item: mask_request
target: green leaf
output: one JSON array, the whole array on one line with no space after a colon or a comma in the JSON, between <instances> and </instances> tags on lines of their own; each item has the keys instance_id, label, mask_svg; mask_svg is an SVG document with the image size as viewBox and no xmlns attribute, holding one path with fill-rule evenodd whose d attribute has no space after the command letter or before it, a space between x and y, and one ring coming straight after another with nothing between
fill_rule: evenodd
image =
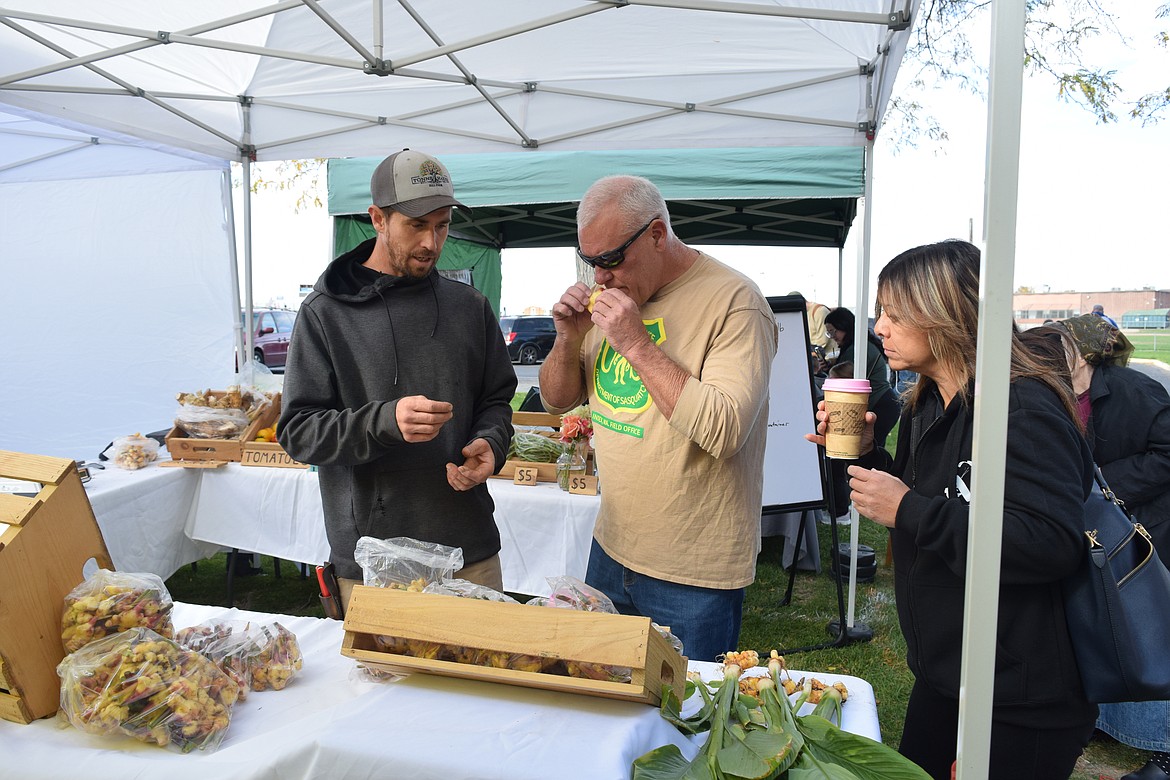
<instances>
[{"instance_id":1,"label":"green leaf","mask_svg":"<svg viewBox=\"0 0 1170 780\"><path fill-rule=\"evenodd\" d=\"M858 780L857 776L845 768L831 763L820 762L806 753L802 753L795 765L788 772L788 780Z\"/></svg>"},{"instance_id":2,"label":"green leaf","mask_svg":"<svg viewBox=\"0 0 1170 780\"><path fill-rule=\"evenodd\" d=\"M776 733L754 729L745 733L742 728L729 728L725 734L724 747L717 754L718 769L727 775L745 780L762 780L775 777L782 771L781 764L788 757L792 747L792 738Z\"/></svg>"},{"instance_id":3,"label":"green leaf","mask_svg":"<svg viewBox=\"0 0 1170 780\"><path fill-rule=\"evenodd\" d=\"M849 770L850 776L863 780L929 780L929 774L888 746L863 736L844 731L819 716L807 715L796 718L797 727L805 738L804 753L821 764L834 764ZM792 776L792 780L798 780L798 776Z\"/></svg>"},{"instance_id":4,"label":"green leaf","mask_svg":"<svg viewBox=\"0 0 1170 780\"><path fill-rule=\"evenodd\" d=\"M672 724L681 732L689 735L702 733L710 729L715 710L715 703L705 685L694 686L688 681L686 691L689 696L696 687L702 696L703 703L694 715L684 718L681 713L681 702L671 687L664 684L662 690L660 713L662 717Z\"/></svg>"},{"instance_id":5,"label":"green leaf","mask_svg":"<svg viewBox=\"0 0 1170 780\"><path fill-rule=\"evenodd\" d=\"M692 764L685 759L677 746L670 744L655 749L643 755L634 761L632 780L681 780L686 777Z\"/></svg>"}]
</instances>

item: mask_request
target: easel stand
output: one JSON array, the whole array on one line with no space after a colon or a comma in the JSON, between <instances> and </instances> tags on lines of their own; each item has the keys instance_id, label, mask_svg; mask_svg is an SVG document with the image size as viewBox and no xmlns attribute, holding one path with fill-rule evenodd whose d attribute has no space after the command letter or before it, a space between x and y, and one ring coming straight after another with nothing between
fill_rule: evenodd
<instances>
[{"instance_id":1,"label":"easel stand","mask_svg":"<svg viewBox=\"0 0 1170 780\"><path fill-rule=\"evenodd\" d=\"M867 624L855 622L850 626L847 619L844 593L840 574L836 574L832 577L835 581L838 607L838 617L828 623L827 629L835 638L826 642L778 651L780 655L786 655L834 647L842 647L856 642L869 641L873 638L873 631ZM831 535L831 550L838 550L839 536L836 521L838 514L831 483L831 470L823 463L825 506L804 509L801 514L795 548L789 568L789 578L785 593L780 602L780 606L788 606L791 602L798 561L801 554L806 524L812 512L823 507L829 512ZM823 448L818 448L823 460L824 456ZM856 565L852 562L851 569Z\"/></svg>"}]
</instances>

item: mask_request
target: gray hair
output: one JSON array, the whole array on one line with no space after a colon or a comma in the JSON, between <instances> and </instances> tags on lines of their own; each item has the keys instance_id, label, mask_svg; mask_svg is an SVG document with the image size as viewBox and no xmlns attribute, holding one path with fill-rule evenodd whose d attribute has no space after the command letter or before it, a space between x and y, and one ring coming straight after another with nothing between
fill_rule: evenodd
<instances>
[{"instance_id":1,"label":"gray hair","mask_svg":"<svg viewBox=\"0 0 1170 780\"><path fill-rule=\"evenodd\" d=\"M670 219L664 198L655 184L644 177L628 175L613 175L599 179L587 190L577 209L577 219L578 229L589 226L606 208L617 208L627 230L634 231L655 217L661 218L670 230Z\"/></svg>"}]
</instances>

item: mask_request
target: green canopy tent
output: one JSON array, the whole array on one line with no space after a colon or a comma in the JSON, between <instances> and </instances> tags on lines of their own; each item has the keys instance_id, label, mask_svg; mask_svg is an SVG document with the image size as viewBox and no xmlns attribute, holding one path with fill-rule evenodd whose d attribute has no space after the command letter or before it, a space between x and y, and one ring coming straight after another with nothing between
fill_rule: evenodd
<instances>
[{"instance_id":1,"label":"green canopy tent","mask_svg":"<svg viewBox=\"0 0 1170 780\"><path fill-rule=\"evenodd\" d=\"M440 270L471 270L472 282L498 308L500 292L500 253L503 248L569 246L576 242L575 214L577 201L592 182L605 175L623 173L645 176L658 184L667 200L676 234L689 243L841 248L856 213L856 199L863 194L863 149L854 147L745 148L554 152L526 155L499 153L441 155L454 180L457 197L474 210L470 217L455 210L450 238L439 261ZM366 212L370 204L369 179L381 156L328 160L328 211L334 218L334 255L344 252L373 235Z\"/></svg>"}]
</instances>

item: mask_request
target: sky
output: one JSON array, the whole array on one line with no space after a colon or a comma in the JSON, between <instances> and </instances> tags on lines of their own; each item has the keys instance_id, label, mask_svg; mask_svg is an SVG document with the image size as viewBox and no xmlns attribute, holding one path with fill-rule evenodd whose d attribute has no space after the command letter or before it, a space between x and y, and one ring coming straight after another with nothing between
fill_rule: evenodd
<instances>
[{"instance_id":1,"label":"sky","mask_svg":"<svg viewBox=\"0 0 1170 780\"><path fill-rule=\"evenodd\" d=\"M1059 100L1052 82L1033 77L1024 83L1014 285L1042 291L1170 288L1170 113L1158 124L1144 126L1128 119L1102 126L1083 108ZM871 280L886 261L907 248L948 238L982 239L987 110L985 100L945 84L920 98L950 135L944 142L899 149L879 134L873 168ZM253 303L297 307L299 284L312 284L332 255L329 223L323 207L293 213L293 196L287 192L263 192L253 198ZM808 298L833 305L838 302L838 254L836 250L712 246L709 253L750 276L767 296L799 290ZM1132 0L1118 21L1131 46L1103 40L1090 50L1093 59L1115 70L1128 98L1165 87L1170 80L1170 50L1151 45L1154 30L1170 27L1170 21L1154 18L1159 0ZM531 307L548 309L575 279L572 248L504 250L501 310L515 315ZM854 298L863 218L859 214L842 255L840 301Z\"/></svg>"}]
</instances>

